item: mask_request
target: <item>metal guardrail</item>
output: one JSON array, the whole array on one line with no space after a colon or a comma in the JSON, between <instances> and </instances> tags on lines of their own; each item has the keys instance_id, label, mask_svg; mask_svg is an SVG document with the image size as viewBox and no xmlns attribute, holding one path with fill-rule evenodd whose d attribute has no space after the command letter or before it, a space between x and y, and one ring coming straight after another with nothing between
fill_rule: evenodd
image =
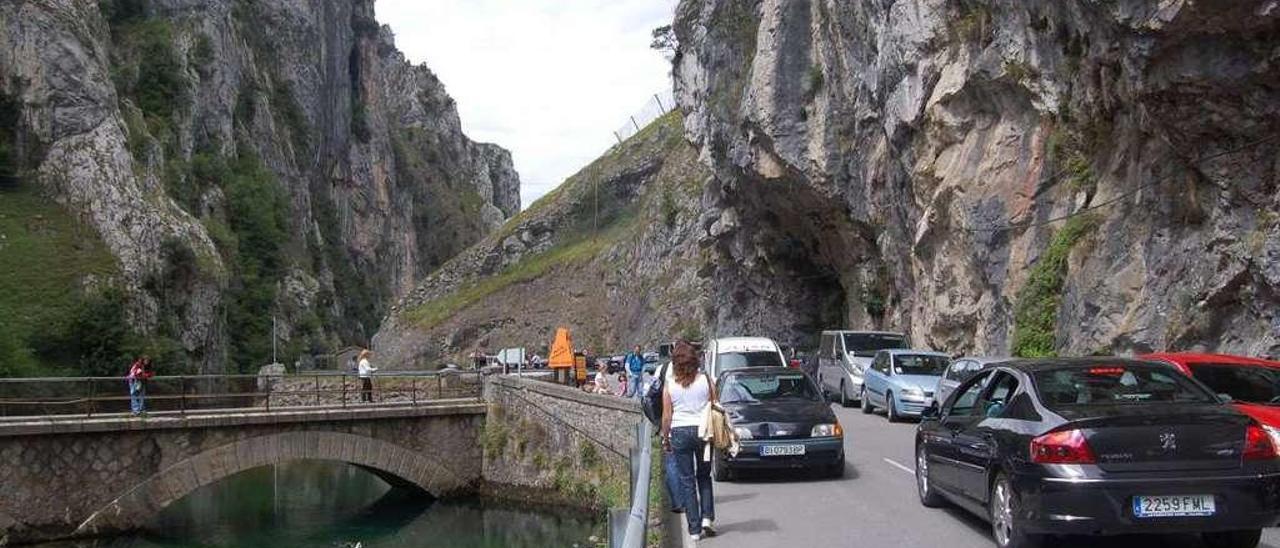
<instances>
[{"instance_id":1,"label":"metal guardrail","mask_svg":"<svg viewBox=\"0 0 1280 548\"><path fill-rule=\"evenodd\" d=\"M354 373L323 372L318 373L275 375L230 375L158 376L145 381L145 406L148 413L185 415L223 409L261 409L309 407L344 407L362 405L362 382ZM50 378L0 378L0 419L76 415L89 417L129 412L130 395L127 380L120 377L54 377ZM413 372L373 375L372 403L413 405L434 400L480 398L484 389L481 371L450 371L446 372Z\"/></svg>"},{"instance_id":2,"label":"metal guardrail","mask_svg":"<svg viewBox=\"0 0 1280 548\"><path fill-rule=\"evenodd\" d=\"M645 546L647 535L649 491L651 481L652 459L652 424L646 419L642 417L636 427L636 445L632 448L630 457L631 505L626 514L621 513L627 509L611 509L609 519L610 535L610 548L641 548Z\"/></svg>"}]
</instances>

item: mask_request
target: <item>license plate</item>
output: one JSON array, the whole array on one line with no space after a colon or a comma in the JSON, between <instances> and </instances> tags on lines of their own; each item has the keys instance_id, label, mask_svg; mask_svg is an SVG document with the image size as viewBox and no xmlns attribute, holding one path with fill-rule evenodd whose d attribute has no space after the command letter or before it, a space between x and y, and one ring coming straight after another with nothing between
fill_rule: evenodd
<instances>
[{"instance_id":1,"label":"license plate","mask_svg":"<svg viewBox=\"0 0 1280 548\"><path fill-rule=\"evenodd\" d=\"M1134 497L1133 502L1134 515L1139 518L1166 517L1208 516L1215 514L1215 498L1211 495L1163 495L1161 496L1140 496Z\"/></svg>"},{"instance_id":2,"label":"license plate","mask_svg":"<svg viewBox=\"0 0 1280 548\"><path fill-rule=\"evenodd\" d=\"M780 456L805 455L805 445L766 445L760 447L760 456Z\"/></svg>"}]
</instances>

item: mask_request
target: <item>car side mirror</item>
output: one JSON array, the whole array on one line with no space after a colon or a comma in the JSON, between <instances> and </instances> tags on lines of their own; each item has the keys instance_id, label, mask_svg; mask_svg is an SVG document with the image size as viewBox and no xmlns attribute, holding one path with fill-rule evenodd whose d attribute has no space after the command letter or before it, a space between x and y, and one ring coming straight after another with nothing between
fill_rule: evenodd
<instances>
[{"instance_id":1,"label":"car side mirror","mask_svg":"<svg viewBox=\"0 0 1280 548\"><path fill-rule=\"evenodd\" d=\"M940 407L936 400L929 403L930 404L921 411L921 418L924 420L938 420L941 414Z\"/></svg>"},{"instance_id":2,"label":"car side mirror","mask_svg":"<svg viewBox=\"0 0 1280 548\"><path fill-rule=\"evenodd\" d=\"M1234 401L1232 397L1228 394L1224 393L1218 393L1217 396L1225 403L1229 403Z\"/></svg>"}]
</instances>

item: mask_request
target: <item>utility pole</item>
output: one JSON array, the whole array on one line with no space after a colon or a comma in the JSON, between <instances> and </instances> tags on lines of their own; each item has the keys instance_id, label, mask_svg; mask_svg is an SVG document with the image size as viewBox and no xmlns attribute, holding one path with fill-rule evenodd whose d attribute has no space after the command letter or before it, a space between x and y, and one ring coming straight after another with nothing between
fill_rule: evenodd
<instances>
[{"instance_id":1,"label":"utility pole","mask_svg":"<svg viewBox=\"0 0 1280 548\"><path fill-rule=\"evenodd\" d=\"M277 354L277 343L276 339L277 333L277 319L274 314L272 317L272 331L271 335L272 343L272 364L278 363Z\"/></svg>"}]
</instances>

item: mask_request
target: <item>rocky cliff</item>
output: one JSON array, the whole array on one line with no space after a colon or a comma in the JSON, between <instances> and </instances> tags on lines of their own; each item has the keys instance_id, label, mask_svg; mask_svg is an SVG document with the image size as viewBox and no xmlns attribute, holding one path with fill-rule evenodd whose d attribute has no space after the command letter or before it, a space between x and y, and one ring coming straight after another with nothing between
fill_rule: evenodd
<instances>
[{"instance_id":1,"label":"rocky cliff","mask_svg":"<svg viewBox=\"0 0 1280 548\"><path fill-rule=\"evenodd\" d=\"M676 91L688 137L714 172L697 237L713 251L707 331L720 334L758 333L804 344L820 327L881 327L907 330L918 344L958 352L1032 355L1204 347L1263 356L1280 354L1280 140L1280 1L1211 2L1136 0L1065 2L1046 0L683 0L676 11Z\"/></svg>"},{"instance_id":2,"label":"rocky cliff","mask_svg":"<svg viewBox=\"0 0 1280 548\"><path fill-rule=\"evenodd\" d=\"M42 213L33 217L30 208L3 212L10 238L65 245L0 246L6 279L41 278L42 264L67 271L67 258L91 255L100 268L57 279L43 294L79 294L107 308L65 303L66 314L47 313L39 295L5 297L3 316L19 330L0 346L19 347L14 356L62 365L63 359L114 373L124 365L97 363L144 347L167 353L169 370L221 371L225 364L253 368L270 359L272 316L278 317L285 360L367 340L388 304L411 289L418 280L519 211L518 179L506 150L472 141L461 132L457 112L442 83L425 67L409 64L395 48L390 30L373 20L373 0L8 0L0 8L0 202L38 204ZM64 343L83 334L86 313L99 323L129 325L128 333L111 333L107 342L66 355L53 332L61 330ZM58 240L38 228L51 224L75 235ZM91 313L118 309L127 317L104 321Z\"/></svg>"},{"instance_id":3,"label":"rocky cliff","mask_svg":"<svg viewBox=\"0 0 1280 548\"><path fill-rule=\"evenodd\" d=\"M679 112L672 112L596 160L476 245L452 259L392 308L372 344L382 363L389 367L434 367L463 359L478 347L493 353L504 347L522 346L544 355L557 327L570 327L576 347L594 352L613 351L636 344L654 345L668 339L672 333L697 332L703 324L710 289L702 272L710 257L698 244L699 205L711 174L697 159L697 150L685 141Z\"/></svg>"}]
</instances>

